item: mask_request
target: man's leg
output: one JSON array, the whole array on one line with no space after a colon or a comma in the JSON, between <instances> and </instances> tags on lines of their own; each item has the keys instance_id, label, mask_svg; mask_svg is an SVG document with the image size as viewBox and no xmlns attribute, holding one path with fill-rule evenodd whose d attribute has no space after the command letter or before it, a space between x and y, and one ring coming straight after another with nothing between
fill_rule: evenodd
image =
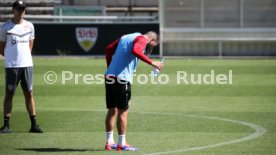
<instances>
[{"instance_id":1,"label":"man's leg","mask_svg":"<svg viewBox=\"0 0 276 155\"><path fill-rule=\"evenodd\" d=\"M106 132L106 139L105 150L109 150L116 149L117 147L117 145L114 140L113 133L115 122L115 121L118 111L116 107L115 101L114 88L114 83L108 83L108 79L107 78L105 83L106 99L106 107L108 110L106 116L105 122Z\"/></svg>"},{"instance_id":2,"label":"man's leg","mask_svg":"<svg viewBox=\"0 0 276 155\"><path fill-rule=\"evenodd\" d=\"M33 68L31 67L25 67L27 68L22 68L21 73L22 71L21 78L21 86L23 90L25 99L25 103L27 111L28 111L31 122L31 128L29 132L37 133L41 133L43 132L37 124L36 121L36 117L35 104L32 90L33 78Z\"/></svg>"},{"instance_id":3,"label":"man's leg","mask_svg":"<svg viewBox=\"0 0 276 155\"><path fill-rule=\"evenodd\" d=\"M118 136L118 144L122 146L124 146L126 143L126 138L125 134L126 136L127 122L128 110L118 110L117 124Z\"/></svg>"},{"instance_id":4,"label":"man's leg","mask_svg":"<svg viewBox=\"0 0 276 155\"><path fill-rule=\"evenodd\" d=\"M120 92L117 94L118 98L117 102L119 103L118 106L118 114L117 121L118 139L118 145L123 146L127 145L126 144L126 138L127 120L128 114L129 102L131 98L131 87L130 83L125 81L121 81L118 86L118 90L116 91Z\"/></svg>"},{"instance_id":5,"label":"man's leg","mask_svg":"<svg viewBox=\"0 0 276 155\"><path fill-rule=\"evenodd\" d=\"M117 114L117 108L109 108L107 113L105 122L106 124L106 133L107 143L110 144L114 144L115 142L114 143L113 133L115 121Z\"/></svg>"},{"instance_id":6,"label":"man's leg","mask_svg":"<svg viewBox=\"0 0 276 155\"><path fill-rule=\"evenodd\" d=\"M120 84L117 91L120 92L117 94L118 98L117 103L119 103L117 107L118 109L117 123L118 137L118 143L117 150L130 151L134 151L139 149L137 148L135 148L126 143L126 139L127 121L128 114L129 102L131 98L131 86L129 82L124 82L126 83L120 83Z\"/></svg>"},{"instance_id":7,"label":"man's leg","mask_svg":"<svg viewBox=\"0 0 276 155\"><path fill-rule=\"evenodd\" d=\"M0 133L7 133L11 132L10 128L10 124L9 123L11 115L12 107L12 102L15 91L19 80L19 75L18 68L7 68L5 69L6 73L6 88L4 101L3 106L4 125L0 130Z\"/></svg>"},{"instance_id":8,"label":"man's leg","mask_svg":"<svg viewBox=\"0 0 276 155\"><path fill-rule=\"evenodd\" d=\"M12 106L12 102L14 94L14 92L12 91L6 91L6 92L4 100L4 117L9 117L11 116Z\"/></svg>"},{"instance_id":9,"label":"man's leg","mask_svg":"<svg viewBox=\"0 0 276 155\"><path fill-rule=\"evenodd\" d=\"M140 149L133 147L128 144L127 144L126 140L126 136L127 124L128 111L127 109L125 110L120 110L119 108L118 112L117 121L118 137L118 141L117 150L130 151L135 151Z\"/></svg>"},{"instance_id":10,"label":"man's leg","mask_svg":"<svg viewBox=\"0 0 276 155\"><path fill-rule=\"evenodd\" d=\"M6 91L6 92L3 105L4 122L4 124L2 128L1 126L0 133L7 133L11 132L10 128L10 124L9 124L12 108L12 101L14 94L14 92L12 91Z\"/></svg>"},{"instance_id":11,"label":"man's leg","mask_svg":"<svg viewBox=\"0 0 276 155\"><path fill-rule=\"evenodd\" d=\"M36 121L36 117L35 104L33 95L32 91L24 91L25 103L27 111L28 111L31 122L31 127L30 132L38 133L42 133L43 132L37 124Z\"/></svg>"},{"instance_id":12,"label":"man's leg","mask_svg":"<svg viewBox=\"0 0 276 155\"><path fill-rule=\"evenodd\" d=\"M24 91L25 102L26 108L30 117L32 125L32 127L36 126L36 118L35 105L33 96L32 91Z\"/></svg>"},{"instance_id":13,"label":"man's leg","mask_svg":"<svg viewBox=\"0 0 276 155\"><path fill-rule=\"evenodd\" d=\"M34 116L36 115L35 108L35 104L32 91L24 91L24 95L25 99L26 108L30 116Z\"/></svg>"}]
</instances>

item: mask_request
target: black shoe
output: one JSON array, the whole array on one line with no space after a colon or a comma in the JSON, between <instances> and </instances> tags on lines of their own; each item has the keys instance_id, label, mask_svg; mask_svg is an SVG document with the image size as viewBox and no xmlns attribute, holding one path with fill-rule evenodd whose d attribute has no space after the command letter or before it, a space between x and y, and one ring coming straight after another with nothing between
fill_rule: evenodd
<instances>
[{"instance_id":1,"label":"black shoe","mask_svg":"<svg viewBox=\"0 0 276 155\"><path fill-rule=\"evenodd\" d=\"M34 126L33 125L29 131L31 133L43 133L42 129L37 125Z\"/></svg>"},{"instance_id":2,"label":"black shoe","mask_svg":"<svg viewBox=\"0 0 276 155\"><path fill-rule=\"evenodd\" d=\"M1 129L0 127L0 133L10 133L11 131L9 127L5 126L4 125Z\"/></svg>"}]
</instances>

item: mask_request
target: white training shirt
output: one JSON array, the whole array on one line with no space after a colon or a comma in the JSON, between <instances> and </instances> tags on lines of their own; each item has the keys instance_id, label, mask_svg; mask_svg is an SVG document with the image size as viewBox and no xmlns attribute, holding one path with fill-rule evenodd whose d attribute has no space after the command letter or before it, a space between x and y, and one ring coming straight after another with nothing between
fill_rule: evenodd
<instances>
[{"instance_id":1,"label":"white training shirt","mask_svg":"<svg viewBox=\"0 0 276 155\"><path fill-rule=\"evenodd\" d=\"M5 67L8 68L28 67L32 67L33 63L30 49L29 42L30 40L34 39L34 27L32 23L25 20L24 19L22 23L18 24L13 23L12 20L8 20L7 22L3 24L0 30L0 41L6 42L6 45L4 50L5 62Z\"/></svg>"}]
</instances>

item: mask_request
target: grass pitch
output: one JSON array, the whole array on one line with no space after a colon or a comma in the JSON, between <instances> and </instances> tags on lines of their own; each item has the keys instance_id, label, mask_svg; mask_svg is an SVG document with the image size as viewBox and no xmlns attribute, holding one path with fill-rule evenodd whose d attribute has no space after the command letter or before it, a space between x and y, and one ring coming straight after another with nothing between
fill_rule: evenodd
<instances>
[{"instance_id":1,"label":"grass pitch","mask_svg":"<svg viewBox=\"0 0 276 155\"><path fill-rule=\"evenodd\" d=\"M86 84L81 77L77 79L69 80L62 84L62 71L69 71L75 74L85 74L96 75L105 71L105 61L101 59L92 59L56 58L50 59L34 58L34 79L34 93L37 109L38 123L46 132L42 134L29 134L30 122L26 110L21 89L19 86L14 99L11 126L13 133L9 134L0 134L0 155L15 154L93 154L97 155L104 154L140 154L163 153L195 155L242 155L246 154L257 155L272 155L276 154L275 146L276 142L276 60L204 60L170 59L165 60L165 69L160 73L169 75L169 82L165 84L138 84L135 80L132 89L132 97L128 122L127 141L134 146L141 149L136 152L130 152L104 151L105 137L104 121L106 111L105 107L104 84ZM227 74L230 69L233 73L233 84L221 85L217 84L211 85L202 84L198 85L192 84L177 84L177 71L185 71L189 74L209 74L212 69L217 74ZM238 143L244 137L249 136L255 133L255 129L238 123L224 121L220 119L227 119L254 124L265 129L266 133L250 140ZM49 71L54 71L58 77L54 84L47 84L44 79L44 74ZM0 98L3 102L4 92L4 73L3 60L1 60L0 83ZM140 61L136 74L149 74L152 68ZM236 139L237 143L227 145L223 144ZM209 147L215 144L222 144L217 147ZM207 119L211 116L219 119ZM4 121L1 117L1 126ZM2 104L0 110L4 110ZM200 117L188 117L191 115Z\"/></svg>"}]
</instances>

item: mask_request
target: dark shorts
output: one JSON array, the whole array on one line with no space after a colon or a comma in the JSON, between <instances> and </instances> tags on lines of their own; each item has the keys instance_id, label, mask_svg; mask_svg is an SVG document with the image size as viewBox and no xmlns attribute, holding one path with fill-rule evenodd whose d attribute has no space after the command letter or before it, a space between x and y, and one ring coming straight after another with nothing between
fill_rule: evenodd
<instances>
[{"instance_id":1,"label":"dark shorts","mask_svg":"<svg viewBox=\"0 0 276 155\"><path fill-rule=\"evenodd\" d=\"M15 92L18 84L20 83L23 90L24 91L32 91L33 79L33 67L24 67L20 68L6 68L6 91L11 91Z\"/></svg>"},{"instance_id":2,"label":"dark shorts","mask_svg":"<svg viewBox=\"0 0 276 155\"><path fill-rule=\"evenodd\" d=\"M121 110L127 110L129 106L129 101L131 98L131 86L130 82L124 81L122 80L118 81L117 79L113 78L106 78L105 81L106 99L106 106L108 109L113 108L117 108ZM112 79L114 80L109 80Z\"/></svg>"}]
</instances>

